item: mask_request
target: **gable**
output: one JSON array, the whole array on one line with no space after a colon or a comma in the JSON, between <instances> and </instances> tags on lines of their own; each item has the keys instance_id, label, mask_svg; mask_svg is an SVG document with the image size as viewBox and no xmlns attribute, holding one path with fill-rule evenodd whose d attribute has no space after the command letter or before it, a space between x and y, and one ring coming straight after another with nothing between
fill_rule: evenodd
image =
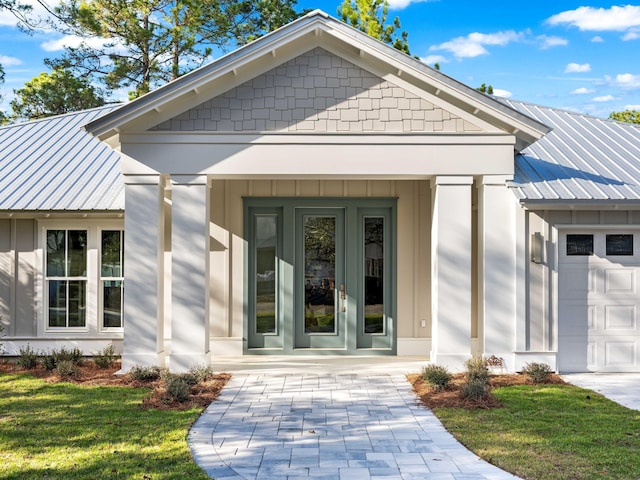
<instances>
[{"instance_id":1,"label":"gable","mask_svg":"<svg viewBox=\"0 0 640 480\"><path fill-rule=\"evenodd\" d=\"M480 127L385 79L381 78L322 48L317 47L171 119L153 127L153 131L278 132L314 132L339 133L391 132L406 133L428 132L449 133L482 131Z\"/></svg>"}]
</instances>

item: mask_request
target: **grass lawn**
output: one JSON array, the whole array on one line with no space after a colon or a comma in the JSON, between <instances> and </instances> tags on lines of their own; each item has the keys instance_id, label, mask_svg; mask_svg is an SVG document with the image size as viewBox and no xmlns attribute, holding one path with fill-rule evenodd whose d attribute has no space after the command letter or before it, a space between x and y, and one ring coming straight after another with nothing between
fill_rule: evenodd
<instances>
[{"instance_id":1,"label":"grass lawn","mask_svg":"<svg viewBox=\"0 0 640 480\"><path fill-rule=\"evenodd\" d=\"M108 386L86 386L69 383L51 383L30 375L14 374L0 374L0 478L7 480L45 479L49 480L90 479L136 479L145 480L168 479L208 479L203 471L193 462L186 441L187 430L200 414L202 407L180 411L172 410L141 409L141 404L144 397L150 393L148 389Z\"/></svg>"},{"instance_id":2,"label":"grass lawn","mask_svg":"<svg viewBox=\"0 0 640 480\"><path fill-rule=\"evenodd\" d=\"M503 404L503 408L483 409L435 408L434 412L452 434L478 455L496 465L525 479L549 480L554 479L640 479L640 412L625 408L593 392L568 385L546 384L509 386L493 390L493 395Z\"/></svg>"}]
</instances>

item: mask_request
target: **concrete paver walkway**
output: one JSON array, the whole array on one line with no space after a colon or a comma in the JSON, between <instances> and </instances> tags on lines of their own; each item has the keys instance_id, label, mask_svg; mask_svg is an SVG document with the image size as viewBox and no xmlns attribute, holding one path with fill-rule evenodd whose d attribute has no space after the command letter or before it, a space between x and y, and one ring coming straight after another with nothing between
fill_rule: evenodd
<instances>
[{"instance_id":1,"label":"concrete paver walkway","mask_svg":"<svg viewBox=\"0 0 640 480\"><path fill-rule=\"evenodd\" d=\"M403 373L391 372L385 373L373 368L316 371L307 365L304 371L252 370L236 371L218 400L209 406L190 431L188 440L195 460L208 474L218 480L265 479L366 480L385 479L499 480L517 478L481 460L456 441L429 410L419 405Z\"/></svg>"}]
</instances>

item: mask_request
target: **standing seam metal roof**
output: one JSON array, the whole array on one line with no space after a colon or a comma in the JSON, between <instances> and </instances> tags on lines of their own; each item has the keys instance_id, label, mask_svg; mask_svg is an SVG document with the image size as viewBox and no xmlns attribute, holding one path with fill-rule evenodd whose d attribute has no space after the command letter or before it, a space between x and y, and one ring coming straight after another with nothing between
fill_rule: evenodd
<instances>
[{"instance_id":1,"label":"standing seam metal roof","mask_svg":"<svg viewBox=\"0 0 640 480\"><path fill-rule=\"evenodd\" d=\"M102 107L0 128L0 210L53 211L120 211L124 210L124 184L120 170L118 153L86 132L82 127L88 123L116 109L120 105L110 105Z\"/></svg>"},{"instance_id":2,"label":"standing seam metal roof","mask_svg":"<svg viewBox=\"0 0 640 480\"><path fill-rule=\"evenodd\" d=\"M522 203L541 201L617 203L617 201L640 202L640 127L634 125L563 110L504 99L504 103L544 123L552 128L551 132L515 156L515 176L510 186Z\"/></svg>"}]
</instances>

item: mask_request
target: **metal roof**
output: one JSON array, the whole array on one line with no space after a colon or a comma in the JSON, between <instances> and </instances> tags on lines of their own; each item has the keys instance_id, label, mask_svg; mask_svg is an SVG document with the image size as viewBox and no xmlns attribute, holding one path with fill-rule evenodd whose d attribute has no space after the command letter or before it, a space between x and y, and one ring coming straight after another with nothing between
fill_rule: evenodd
<instances>
[{"instance_id":1,"label":"metal roof","mask_svg":"<svg viewBox=\"0 0 640 480\"><path fill-rule=\"evenodd\" d=\"M119 105L111 105L98 108L4 127L0 127L0 210L45 211L124 211L124 184L120 170L118 153L86 132L82 127L88 123L116 109Z\"/></svg>"},{"instance_id":2,"label":"metal roof","mask_svg":"<svg viewBox=\"0 0 640 480\"><path fill-rule=\"evenodd\" d=\"M551 132L516 155L514 180L509 185L523 204L613 204L640 203L640 128L635 125L547 107L509 100L502 100L508 105L552 128Z\"/></svg>"}]
</instances>

